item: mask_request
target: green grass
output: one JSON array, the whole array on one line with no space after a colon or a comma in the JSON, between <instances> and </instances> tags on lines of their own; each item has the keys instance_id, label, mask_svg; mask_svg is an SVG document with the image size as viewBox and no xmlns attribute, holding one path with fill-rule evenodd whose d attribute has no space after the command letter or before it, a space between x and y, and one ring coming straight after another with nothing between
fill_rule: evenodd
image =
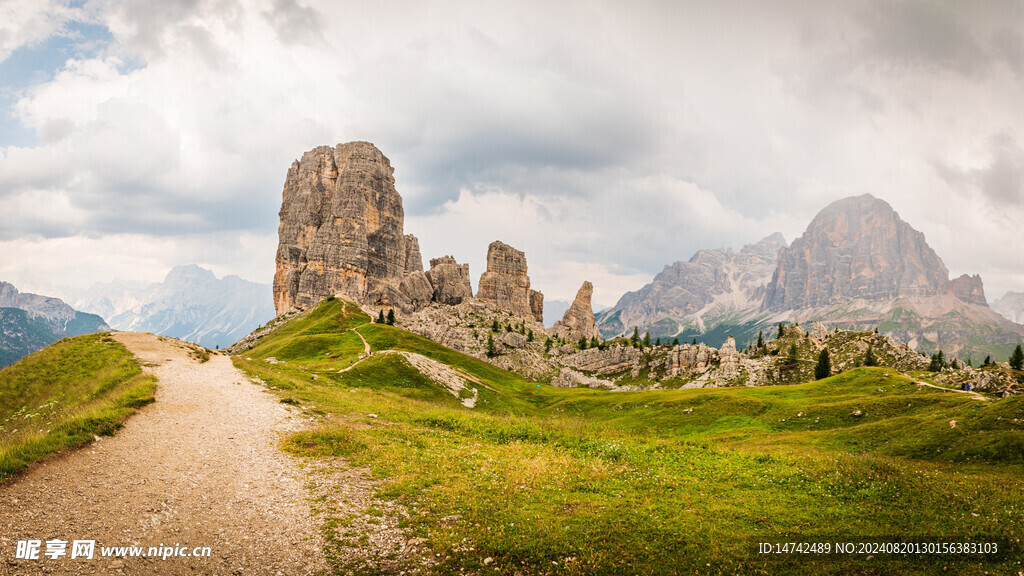
<instances>
[{"instance_id":1,"label":"green grass","mask_svg":"<svg viewBox=\"0 0 1024 576\"><path fill-rule=\"evenodd\" d=\"M89 442L96 435L112 435L136 409L153 401L156 378L141 373L141 369L130 352L106 334L92 334L62 340L0 371L0 482L46 456L57 451Z\"/></svg>"},{"instance_id":2,"label":"green grass","mask_svg":"<svg viewBox=\"0 0 1024 576\"><path fill-rule=\"evenodd\" d=\"M621 392L559 389L529 381L396 328L355 322L341 303L326 303L301 321L307 326L330 326L337 337L356 327L376 351L394 349L416 352L464 370L489 385L487 401L470 410L394 356L376 355L340 375L323 363L304 367L324 344L293 325L283 336L271 334L259 346L291 345L296 357L279 352L280 365L237 356L234 362L323 420L319 428L286 439L285 449L312 458L340 458L371 470L381 487L379 496L404 505L410 515L404 524L413 535L426 538L438 564L431 573L580 574L958 574L1015 573L1024 569L1020 540L1024 527L1024 404L1019 397L981 403L967 395L920 386L891 368L859 368L821 381L786 386ZM756 542L830 542L901 541L999 542L1002 553L986 556L783 555L758 556ZM339 356L333 368L349 363Z\"/></svg>"}]
</instances>

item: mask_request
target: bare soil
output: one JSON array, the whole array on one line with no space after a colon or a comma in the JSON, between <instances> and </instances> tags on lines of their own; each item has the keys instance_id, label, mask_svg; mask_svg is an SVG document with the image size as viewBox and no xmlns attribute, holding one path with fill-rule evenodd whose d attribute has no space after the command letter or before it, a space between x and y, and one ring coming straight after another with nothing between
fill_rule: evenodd
<instances>
[{"instance_id":1,"label":"bare soil","mask_svg":"<svg viewBox=\"0 0 1024 576\"><path fill-rule=\"evenodd\" d=\"M140 333L116 333L116 337L160 380L155 402L128 420L117 436L100 439L83 448L48 459L0 488L0 574L253 574L286 575L327 574L323 542L311 514L302 462L278 450L281 435L307 426L308 420L250 381L232 365L228 357L213 353L205 363L189 355L189 348L179 341ZM29 539L46 540L52 539L71 540L96 540L95 559L15 559L17 541ZM211 547L211 558L100 558L100 546L160 546Z\"/></svg>"}]
</instances>

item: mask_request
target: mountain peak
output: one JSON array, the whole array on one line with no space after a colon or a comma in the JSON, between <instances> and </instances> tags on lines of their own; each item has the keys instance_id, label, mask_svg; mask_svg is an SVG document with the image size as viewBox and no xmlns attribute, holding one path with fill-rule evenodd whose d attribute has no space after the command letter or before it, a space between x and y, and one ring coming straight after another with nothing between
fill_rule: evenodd
<instances>
[{"instance_id":1,"label":"mountain peak","mask_svg":"<svg viewBox=\"0 0 1024 576\"><path fill-rule=\"evenodd\" d=\"M853 299L885 300L908 296L933 296L945 294L950 288L949 273L941 260L927 243L923 234L904 222L888 203L869 194L840 199L828 205L811 222L802 236L780 252L776 271L768 286L763 308L777 311L829 305Z\"/></svg>"},{"instance_id":2,"label":"mountain peak","mask_svg":"<svg viewBox=\"0 0 1024 576\"><path fill-rule=\"evenodd\" d=\"M198 280L203 281L215 281L216 277L213 272L196 264L174 266L165 277L164 282L167 283L193 282Z\"/></svg>"}]
</instances>

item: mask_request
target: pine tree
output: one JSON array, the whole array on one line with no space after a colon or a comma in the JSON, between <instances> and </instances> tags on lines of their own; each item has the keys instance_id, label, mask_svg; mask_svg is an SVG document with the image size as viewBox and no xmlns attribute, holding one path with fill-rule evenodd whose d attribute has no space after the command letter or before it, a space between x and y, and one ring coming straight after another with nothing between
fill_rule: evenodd
<instances>
[{"instance_id":1,"label":"pine tree","mask_svg":"<svg viewBox=\"0 0 1024 576\"><path fill-rule=\"evenodd\" d=\"M941 354L941 350L940 353L933 354L931 357L931 361L929 365L928 370L932 372L940 372L943 367L943 362Z\"/></svg>"},{"instance_id":2,"label":"pine tree","mask_svg":"<svg viewBox=\"0 0 1024 576\"><path fill-rule=\"evenodd\" d=\"M580 350L585 350L587 347L587 340L585 336L581 336L580 341L579 339L578 345Z\"/></svg>"},{"instance_id":3,"label":"pine tree","mask_svg":"<svg viewBox=\"0 0 1024 576\"><path fill-rule=\"evenodd\" d=\"M984 360L982 364L982 367L988 366L992 364L992 360L990 355L987 355Z\"/></svg>"},{"instance_id":4,"label":"pine tree","mask_svg":"<svg viewBox=\"0 0 1024 576\"><path fill-rule=\"evenodd\" d=\"M591 348L595 348L599 347L600 342L599 344L598 338L595 336L591 338L589 347Z\"/></svg>"},{"instance_id":5,"label":"pine tree","mask_svg":"<svg viewBox=\"0 0 1024 576\"><path fill-rule=\"evenodd\" d=\"M778 332L777 339L783 337L785 333L784 325L781 321L778 325Z\"/></svg>"},{"instance_id":6,"label":"pine tree","mask_svg":"<svg viewBox=\"0 0 1024 576\"><path fill-rule=\"evenodd\" d=\"M529 329L527 335L527 341L530 342L534 341L534 333L532 329Z\"/></svg>"},{"instance_id":7,"label":"pine tree","mask_svg":"<svg viewBox=\"0 0 1024 576\"><path fill-rule=\"evenodd\" d=\"M697 343L696 338L695 340L695 336L692 340L691 345L696 345Z\"/></svg>"},{"instance_id":8,"label":"pine tree","mask_svg":"<svg viewBox=\"0 0 1024 576\"><path fill-rule=\"evenodd\" d=\"M798 362L798 349L795 342L790 345L789 352L789 357L788 364L792 365L796 365Z\"/></svg>"},{"instance_id":9,"label":"pine tree","mask_svg":"<svg viewBox=\"0 0 1024 576\"><path fill-rule=\"evenodd\" d=\"M494 342L493 337L490 333L488 336L487 349L487 356L490 358L496 357L497 353Z\"/></svg>"},{"instance_id":10,"label":"pine tree","mask_svg":"<svg viewBox=\"0 0 1024 576\"><path fill-rule=\"evenodd\" d=\"M640 338L639 336L638 329L637 327L634 327L634 331L630 339L634 345L635 346L638 342Z\"/></svg>"},{"instance_id":11,"label":"pine tree","mask_svg":"<svg viewBox=\"0 0 1024 576\"><path fill-rule=\"evenodd\" d=\"M1024 370L1024 350L1022 350L1021 344L1018 344L1011 355L1009 359L1009 366L1015 370Z\"/></svg>"},{"instance_id":12,"label":"pine tree","mask_svg":"<svg viewBox=\"0 0 1024 576\"><path fill-rule=\"evenodd\" d=\"M973 368L972 358L969 356L966 362L967 367L971 367Z\"/></svg>"},{"instance_id":13,"label":"pine tree","mask_svg":"<svg viewBox=\"0 0 1024 576\"><path fill-rule=\"evenodd\" d=\"M545 353L550 352L553 342L551 337L548 337L545 342Z\"/></svg>"},{"instance_id":14,"label":"pine tree","mask_svg":"<svg viewBox=\"0 0 1024 576\"><path fill-rule=\"evenodd\" d=\"M946 363L943 351L940 349L937 356L938 360L939 368L941 370L947 367L947 363Z\"/></svg>"},{"instance_id":15,"label":"pine tree","mask_svg":"<svg viewBox=\"0 0 1024 576\"><path fill-rule=\"evenodd\" d=\"M646 332L643 341L644 346L646 347L650 347L651 345L651 338L649 332Z\"/></svg>"},{"instance_id":16,"label":"pine tree","mask_svg":"<svg viewBox=\"0 0 1024 576\"><path fill-rule=\"evenodd\" d=\"M680 344L679 338L677 337L673 339L672 345L675 346L679 346Z\"/></svg>"},{"instance_id":17,"label":"pine tree","mask_svg":"<svg viewBox=\"0 0 1024 576\"><path fill-rule=\"evenodd\" d=\"M500 326L498 321L499 320L495 319L492 324L491 331L495 333L496 333L500 330Z\"/></svg>"},{"instance_id":18,"label":"pine tree","mask_svg":"<svg viewBox=\"0 0 1024 576\"><path fill-rule=\"evenodd\" d=\"M383 309L381 309L378 316L377 323L382 324L386 323L385 322L384 312Z\"/></svg>"},{"instance_id":19,"label":"pine tree","mask_svg":"<svg viewBox=\"0 0 1024 576\"><path fill-rule=\"evenodd\" d=\"M818 380L826 378L831 375L831 367L829 353L827 348L824 348L820 354L818 360L818 362L815 368L815 378Z\"/></svg>"},{"instance_id":20,"label":"pine tree","mask_svg":"<svg viewBox=\"0 0 1024 576\"><path fill-rule=\"evenodd\" d=\"M661 344L661 342L660 337L658 337L655 342L654 345L656 346L660 346Z\"/></svg>"},{"instance_id":21,"label":"pine tree","mask_svg":"<svg viewBox=\"0 0 1024 576\"><path fill-rule=\"evenodd\" d=\"M759 331L758 339L756 344L757 348L761 348L764 346L763 331Z\"/></svg>"},{"instance_id":22,"label":"pine tree","mask_svg":"<svg viewBox=\"0 0 1024 576\"><path fill-rule=\"evenodd\" d=\"M879 330L877 326L876 326L874 330L874 334L879 334Z\"/></svg>"},{"instance_id":23,"label":"pine tree","mask_svg":"<svg viewBox=\"0 0 1024 576\"><path fill-rule=\"evenodd\" d=\"M395 321L395 316L394 309L389 309L386 319L387 326L388 325L394 325Z\"/></svg>"},{"instance_id":24,"label":"pine tree","mask_svg":"<svg viewBox=\"0 0 1024 576\"><path fill-rule=\"evenodd\" d=\"M864 361L863 366L877 366L877 361L873 352L873 347L869 344Z\"/></svg>"}]
</instances>

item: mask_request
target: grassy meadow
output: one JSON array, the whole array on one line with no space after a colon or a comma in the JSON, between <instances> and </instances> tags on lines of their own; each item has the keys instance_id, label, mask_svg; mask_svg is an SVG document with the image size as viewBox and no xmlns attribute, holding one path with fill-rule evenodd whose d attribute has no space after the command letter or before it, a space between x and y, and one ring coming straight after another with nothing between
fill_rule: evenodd
<instances>
[{"instance_id":1,"label":"grassy meadow","mask_svg":"<svg viewBox=\"0 0 1024 576\"><path fill-rule=\"evenodd\" d=\"M858 368L817 382L771 387L619 392L555 388L530 381L397 328L375 324L353 305L330 299L234 357L236 364L277 392L283 400L321 418L318 428L286 438L284 448L300 456L370 469L381 498L401 505L409 514L402 521L411 537L424 538L433 560L419 569L438 574L1016 574L1024 569L1024 397L980 401L969 395L918 385L924 374L904 375L890 368ZM998 544L998 553L905 555L876 553L758 554L758 543L966 542ZM477 379L478 404L470 410L398 355L378 353L385 350L409 350L460 369ZM323 520L337 573L380 573L379 565L345 562L345 549L362 545L366 538L341 528L345 519ZM375 354L340 373L364 350L356 330L369 342Z\"/></svg>"},{"instance_id":2,"label":"grassy meadow","mask_svg":"<svg viewBox=\"0 0 1024 576\"><path fill-rule=\"evenodd\" d=\"M153 401L156 382L154 377L142 374L141 369L131 353L107 333L67 338L24 358L0 371L0 483L33 462L62 449L88 443L96 435L112 435L136 409Z\"/></svg>"}]
</instances>

